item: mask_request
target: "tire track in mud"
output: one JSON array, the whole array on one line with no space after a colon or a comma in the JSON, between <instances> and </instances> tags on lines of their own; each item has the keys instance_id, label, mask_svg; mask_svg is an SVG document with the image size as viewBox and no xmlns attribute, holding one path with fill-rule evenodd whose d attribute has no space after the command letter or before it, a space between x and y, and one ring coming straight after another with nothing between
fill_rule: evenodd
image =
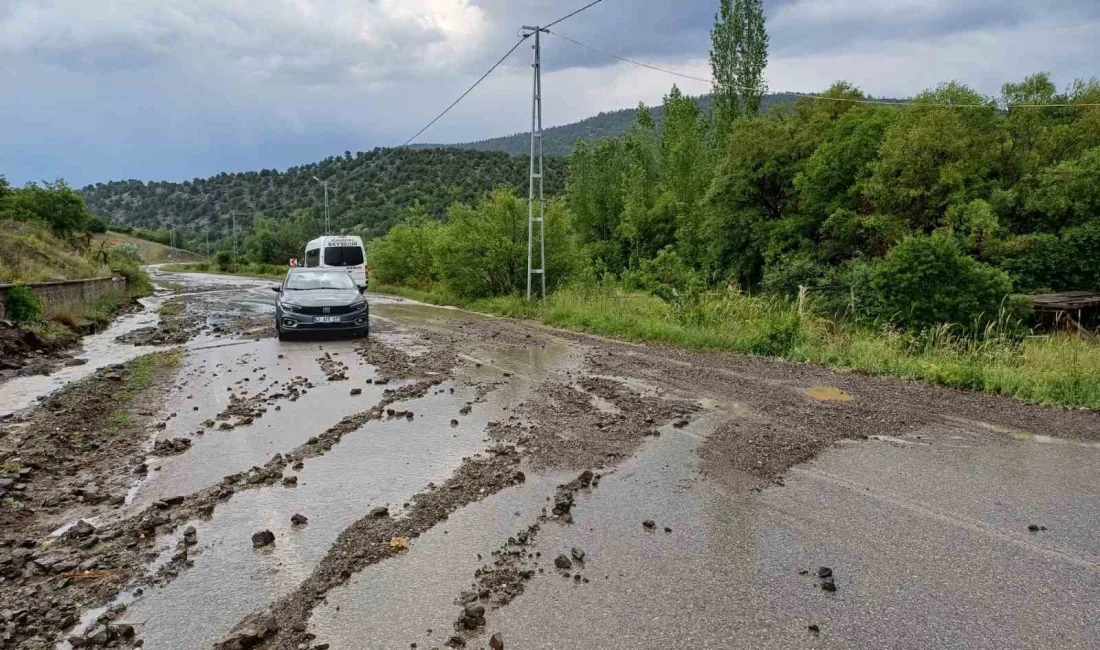
<instances>
[{"instance_id":1,"label":"tire track in mud","mask_svg":"<svg viewBox=\"0 0 1100 650\"><path fill-rule=\"evenodd\" d=\"M506 422L490 423L486 431L498 444L484 454L465 459L459 469L441 486L432 485L414 497L403 517L366 515L345 530L303 584L265 611L253 614L241 621L214 646L220 650L255 647L283 650L295 650L313 639L306 627L315 605L332 589L345 583L355 573L404 551L402 545L393 543L394 538L414 539L463 507L524 481L524 468L585 469L580 478L558 487L552 513L545 513L514 538L503 544L492 565L483 566L474 578L479 586L473 600L466 593L457 599L465 605L484 603L475 625L470 625L465 614L457 620L453 645L464 643L465 635L484 626L484 605L499 609L523 592L523 583L535 576L537 567L521 550L549 520L570 526L575 492L599 484L591 468L608 467L631 455L647 436L654 435L656 426L682 420L698 410L698 404L643 395L612 380L591 377L583 373L551 377L535 393L540 396L519 404ZM598 401L611 405L611 409L599 408ZM522 345L531 344L525 336Z\"/></svg>"},{"instance_id":2,"label":"tire track in mud","mask_svg":"<svg viewBox=\"0 0 1100 650\"><path fill-rule=\"evenodd\" d=\"M48 586L51 599L40 608L15 607L11 626L43 638L55 637L74 623L80 610L105 605L125 589L168 584L192 564L191 549L194 539L186 535L171 558L150 575L147 569L157 540L173 532L189 521L212 516L217 505L229 500L236 493L278 484L293 487L296 481L283 475L287 468L300 469L306 460L326 454L346 435L362 428L368 422L385 418L389 404L421 398L450 375L449 359L453 359L445 345L437 345L422 359L413 360L375 343L359 351L366 363L375 359L386 366L390 375L406 378L421 376L419 367L432 367L433 375L383 392L381 400L372 407L349 416L288 453L277 454L266 464L226 476L219 483L190 494L163 499L124 519L97 528L81 520L76 533L60 536L52 546L56 551L92 547L92 558L70 568L65 561L60 581ZM69 638L73 646L94 644L93 637L121 648L138 647L133 626L113 623L126 609L121 607L107 613L82 636L79 629ZM34 591L22 590L17 593L21 601L45 597L49 574L56 563L41 568L33 561L25 562L40 579ZM0 559L5 575L33 556L20 550L6 555L0 547ZM7 546L51 548L49 540L14 541ZM73 597L58 604L58 591L68 589ZM137 442L144 445L146 437Z\"/></svg>"}]
</instances>

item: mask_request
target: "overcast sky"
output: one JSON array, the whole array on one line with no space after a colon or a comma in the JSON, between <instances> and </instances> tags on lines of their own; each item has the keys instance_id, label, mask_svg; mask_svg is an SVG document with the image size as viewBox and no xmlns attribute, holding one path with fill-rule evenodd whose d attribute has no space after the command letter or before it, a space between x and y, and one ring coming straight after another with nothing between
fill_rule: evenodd
<instances>
[{"instance_id":1,"label":"overcast sky","mask_svg":"<svg viewBox=\"0 0 1100 650\"><path fill-rule=\"evenodd\" d=\"M62 177L76 186L115 179L180 180L228 171L289 167L343 152L399 144L439 112L515 42L519 25L548 22L585 3L577 0L0 0L0 172L13 183ZM1003 83L1048 70L1061 88L1075 78L1100 75L1100 0L765 0L771 44L767 81L772 90L817 91L842 78L875 95L910 96L941 81L956 79L993 96ZM718 0L608 0L556 27L561 33L626 56L708 78L709 33ZM709 86L620 63L551 36L544 36L544 111L547 125L567 123L599 112L659 101L674 81L691 95L709 91ZM526 45L457 108L420 138L423 143L468 141L526 130L530 117L529 49Z\"/></svg>"}]
</instances>

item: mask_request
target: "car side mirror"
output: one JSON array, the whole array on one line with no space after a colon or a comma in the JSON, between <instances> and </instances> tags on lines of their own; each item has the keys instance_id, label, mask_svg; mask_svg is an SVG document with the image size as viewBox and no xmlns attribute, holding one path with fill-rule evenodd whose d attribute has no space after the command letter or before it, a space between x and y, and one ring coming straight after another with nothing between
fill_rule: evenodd
<instances>
[{"instance_id":1,"label":"car side mirror","mask_svg":"<svg viewBox=\"0 0 1100 650\"><path fill-rule=\"evenodd\" d=\"M276 293L281 293L282 291L281 287L272 287L272 290Z\"/></svg>"},{"instance_id":2,"label":"car side mirror","mask_svg":"<svg viewBox=\"0 0 1100 650\"><path fill-rule=\"evenodd\" d=\"M367 287L363 286L358 288L360 294L365 294L366 290L367 292Z\"/></svg>"}]
</instances>

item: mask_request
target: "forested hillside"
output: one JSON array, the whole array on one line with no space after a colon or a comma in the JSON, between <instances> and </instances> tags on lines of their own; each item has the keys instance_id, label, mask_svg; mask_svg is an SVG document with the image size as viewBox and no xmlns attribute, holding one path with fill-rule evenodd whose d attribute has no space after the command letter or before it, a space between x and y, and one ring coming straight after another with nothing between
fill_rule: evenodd
<instances>
[{"instance_id":1,"label":"forested hillside","mask_svg":"<svg viewBox=\"0 0 1100 650\"><path fill-rule=\"evenodd\" d=\"M544 155L569 155L578 141L583 141L592 144L602 138L619 138L625 135L637 117L638 108L632 108L607 112L573 123L544 129ZM525 132L473 142L444 145L422 145L418 148L433 148L440 147L504 152L513 155L528 155L530 144L530 134ZM796 99L796 95L782 93L764 95L761 108L767 110L775 106L789 105ZM712 109L714 101L710 94L693 98L703 113ZM664 120L664 111L661 105L650 110L658 130L662 128Z\"/></svg>"},{"instance_id":2,"label":"forested hillside","mask_svg":"<svg viewBox=\"0 0 1100 650\"><path fill-rule=\"evenodd\" d=\"M502 153L455 150L377 150L329 158L320 162L286 169L239 173L222 173L209 178L182 182L144 182L135 180L98 183L81 190L91 212L115 224L152 230L175 229L175 245L204 252L208 230L215 245L231 233L231 210L236 211L238 227L247 231L262 220L277 222L291 218L317 220L323 219L324 189L313 177L331 181L329 207L333 230L352 229L368 236L382 234L401 215L415 206L427 214L441 215L447 204L473 201L499 186L526 192L528 168L528 157L512 157ZM547 157L547 193L559 193L564 188L563 159ZM168 242L167 232L154 237Z\"/></svg>"}]
</instances>

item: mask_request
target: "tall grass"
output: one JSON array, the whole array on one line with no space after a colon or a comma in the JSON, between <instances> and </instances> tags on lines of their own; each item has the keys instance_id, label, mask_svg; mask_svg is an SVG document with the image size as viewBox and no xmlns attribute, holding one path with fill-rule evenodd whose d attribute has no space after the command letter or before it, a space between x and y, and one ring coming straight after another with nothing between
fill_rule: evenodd
<instances>
[{"instance_id":1,"label":"tall grass","mask_svg":"<svg viewBox=\"0 0 1100 650\"><path fill-rule=\"evenodd\" d=\"M513 317L535 319L552 326L633 341L657 342L686 348L722 350L745 355L776 357L878 375L886 375L1010 396L1024 402L1100 408L1100 344L1063 334L1032 338L1004 309L997 319L981 327L941 326L910 334L876 323L838 322L821 314L804 292L796 301L773 295L751 296L733 290L706 292L669 302L645 293L628 291L612 284L565 288L550 296L545 305L516 296L468 301L441 292L378 286L373 289L438 304L457 304L474 310Z\"/></svg>"},{"instance_id":2,"label":"tall grass","mask_svg":"<svg viewBox=\"0 0 1100 650\"><path fill-rule=\"evenodd\" d=\"M107 274L106 270L75 247L74 243L56 236L46 224L0 219L0 283L10 283L23 282L30 283L61 280L89 278Z\"/></svg>"}]
</instances>

